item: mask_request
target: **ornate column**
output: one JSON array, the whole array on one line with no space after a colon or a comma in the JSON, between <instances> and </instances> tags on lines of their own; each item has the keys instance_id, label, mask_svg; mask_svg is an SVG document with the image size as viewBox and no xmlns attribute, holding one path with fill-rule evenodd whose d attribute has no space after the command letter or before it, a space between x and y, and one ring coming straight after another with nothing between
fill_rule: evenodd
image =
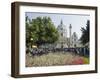
<instances>
[{"instance_id":1,"label":"ornate column","mask_svg":"<svg viewBox=\"0 0 100 80\"><path fill-rule=\"evenodd\" d=\"M71 33L72 25L70 23L69 30L69 47L71 47L71 37L72 33L71 35L72 31Z\"/></svg>"}]
</instances>

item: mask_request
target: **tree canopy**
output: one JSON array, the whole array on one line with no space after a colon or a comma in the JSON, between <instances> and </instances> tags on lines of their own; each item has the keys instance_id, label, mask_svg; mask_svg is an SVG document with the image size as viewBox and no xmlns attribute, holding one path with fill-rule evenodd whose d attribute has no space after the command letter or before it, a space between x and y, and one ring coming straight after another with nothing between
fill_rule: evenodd
<instances>
[{"instance_id":1,"label":"tree canopy","mask_svg":"<svg viewBox=\"0 0 100 80\"><path fill-rule=\"evenodd\" d=\"M81 29L82 33L82 35L80 39L82 44L85 45L88 41L89 43L89 34L90 22L91 21L87 20L86 27L87 28L82 27Z\"/></svg>"},{"instance_id":2,"label":"tree canopy","mask_svg":"<svg viewBox=\"0 0 100 80\"><path fill-rule=\"evenodd\" d=\"M27 16L26 19L26 45L28 46L33 44L38 46L46 43L53 43L57 41L59 36L58 32L50 17L38 17L35 19L30 20Z\"/></svg>"}]
</instances>

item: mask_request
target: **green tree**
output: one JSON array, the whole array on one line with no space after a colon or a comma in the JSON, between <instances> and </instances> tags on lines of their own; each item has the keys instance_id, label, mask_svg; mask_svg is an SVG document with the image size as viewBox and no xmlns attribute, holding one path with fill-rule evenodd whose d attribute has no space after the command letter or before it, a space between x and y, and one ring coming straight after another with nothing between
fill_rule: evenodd
<instances>
[{"instance_id":1,"label":"green tree","mask_svg":"<svg viewBox=\"0 0 100 80\"><path fill-rule=\"evenodd\" d=\"M85 45L88 41L89 43L89 34L90 22L91 21L87 20L86 28L82 27L81 29L82 33L82 35L80 39L82 44Z\"/></svg>"},{"instance_id":2,"label":"green tree","mask_svg":"<svg viewBox=\"0 0 100 80\"><path fill-rule=\"evenodd\" d=\"M31 37L30 32L31 34L30 30L29 21L30 21L27 15L26 18L25 23L26 21L25 25L26 23L26 40L27 46L26 44L27 48L29 46L31 41L30 40Z\"/></svg>"},{"instance_id":3,"label":"green tree","mask_svg":"<svg viewBox=\"0 0 100 80\"><path fill-rule=\"evenodd\" d=\"M40 45L47 43L53 43L58 40L59 34L58 36L58 32L53 23L50 17L37 17L36 19L32 19L31 21L27 19L27 16L26 18L26 44L32 46L32 44L39 46Z\"/></svg>"}]
</instances>

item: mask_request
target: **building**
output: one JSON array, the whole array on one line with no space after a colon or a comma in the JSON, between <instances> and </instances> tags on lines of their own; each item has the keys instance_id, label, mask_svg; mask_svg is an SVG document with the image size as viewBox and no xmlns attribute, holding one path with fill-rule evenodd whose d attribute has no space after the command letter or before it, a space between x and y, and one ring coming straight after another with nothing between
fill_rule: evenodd
<instances>
[{"instance_id":1,"label":"building","mask_svg":"<svg viewBox=\"0 0 100 80\"><path fill-rule=\"evenodd\" d=\"M57 28L57 29L59 33L59 38L57 42L56 43L56 48L71 48L69 47L73 48L78 47L82 47L82 45L78 38L78 34L77 36L76 31L75 33L74 31L72 35L72 26L70 23L69 28L69 37L66 36L68 36L67 31L67 27L64 25L62 19L60 23Z\"/></svg>"},{"instance_id":2,"label":"building","mask_svg":"<svg viewBox=\"0 0 100 80\"><path fill-rule=\"evenodd\" d=\"M56 48L64 48L68 47L68 43L67 32L66 26L64 25L62 19L60 23L57 28L57 29L59 33L59 38L57 42L56 43Z\"/></svg>"},{"instance_id":3,"label":"building","mask_svg":"<svg viewBox=\"0 0 100 80\"><path fill-rule=\"evenodd\" d=\"M78 38L77 34L75 33L77 32L73 32L72 36L71 37L71 43L70 44L72 48L78 47L82 47L83 46Z\"/></svg>"}]
</instances>

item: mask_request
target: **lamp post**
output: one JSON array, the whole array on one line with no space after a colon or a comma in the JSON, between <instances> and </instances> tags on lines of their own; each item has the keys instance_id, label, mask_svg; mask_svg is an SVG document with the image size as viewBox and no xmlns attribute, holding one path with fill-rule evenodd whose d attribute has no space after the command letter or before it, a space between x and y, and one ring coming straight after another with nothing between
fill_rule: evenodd
<instances>
[{"instance_id":1,"label":"lamp post","mask_svg":"<svg viewBox=\"0 0 100 80\"><path fill-rule=\"evenodd\" d=\"M31 40L31 47L32 49L33 39L33 38L29 39Z\"/></svg>"}]
</instances>

